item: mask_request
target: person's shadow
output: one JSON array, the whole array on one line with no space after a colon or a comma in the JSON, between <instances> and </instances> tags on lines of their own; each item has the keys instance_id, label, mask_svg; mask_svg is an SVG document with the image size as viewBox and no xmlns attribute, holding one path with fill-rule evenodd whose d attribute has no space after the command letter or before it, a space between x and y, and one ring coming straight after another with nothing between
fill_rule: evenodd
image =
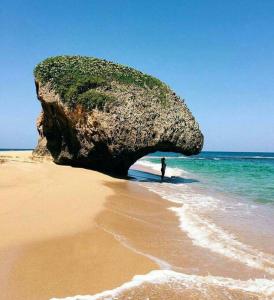
<instances>
[{"instance_id":1,"label":"person's shadow","mask_svg":"<svg viewBox=\"0 0 274 300\"><path fill-rule=\"evenodd\" d=\"M128 179L130 180L142 182L162 182L174 184L191 183L200 182L196 179L179 177L179 176L164 177L164 179L165 180L161 181L161 177L162 176L151 173L144 171L132 169L129 169L128 175Z\"/></svg>"}]
</instances>

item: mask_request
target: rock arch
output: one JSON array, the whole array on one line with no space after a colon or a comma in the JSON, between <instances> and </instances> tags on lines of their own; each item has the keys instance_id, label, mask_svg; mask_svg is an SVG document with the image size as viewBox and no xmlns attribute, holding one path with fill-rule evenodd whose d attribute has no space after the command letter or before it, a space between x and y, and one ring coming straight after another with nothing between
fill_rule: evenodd
<instances>
[{"instance_id":1,"label":"rock arch","mask_svg":"<svg viewBox=\"0 0 274 300\"><path fill-rule=\"evenodd\" d=\"M34 152L35 155L51 155L56 163L85 167L121 176L126 175L130 166L140 158L152 152L159 151L169 151L190 155L199 153L203 145L203 136L197 123L186 105L172 90L159 80L130 68L104 61L91 58L73 57L57 57L44 61L35 68L35 79L37 96L42 105L42 112L37 121L37 126L40 137L38 144ZM84 69L82 77L68 76L68 70L75 72L75 66ZM100 76L95 72L100 64ZM109 75L110 72L119 72L114 74ZM130 79L121 77L127 75ZM58 78L55 77L58 69Z\"/></svg>"}]
</instances>

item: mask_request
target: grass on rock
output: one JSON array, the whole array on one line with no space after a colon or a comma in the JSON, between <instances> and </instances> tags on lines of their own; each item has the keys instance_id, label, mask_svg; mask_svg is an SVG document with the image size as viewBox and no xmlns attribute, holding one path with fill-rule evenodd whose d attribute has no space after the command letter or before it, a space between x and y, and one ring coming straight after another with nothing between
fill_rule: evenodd
<instances>
[{"instance_id":1,"label":"grass on rock","mask_svg":"<svg viewBox=\"0 0 274 300\"><path fill-rule=\"evenodd\" d=\"M166 95L169 90L168 86L156 78L145 74L132 68L95 58L78 56L55 56L47 59L37 65L34 71L35 78L43 84L49 83L56 92L59 93L63 101L70 107L80 104L87 109L90 110L95 108L102 109L107 101L112 101L114 98L101 91L94 90L99 87L108 89L111 85L112 81L127 85L134 85L146 89L156 89L159 95L159 102L164 103L166 99Z\"/></svg>"}]
</instances>

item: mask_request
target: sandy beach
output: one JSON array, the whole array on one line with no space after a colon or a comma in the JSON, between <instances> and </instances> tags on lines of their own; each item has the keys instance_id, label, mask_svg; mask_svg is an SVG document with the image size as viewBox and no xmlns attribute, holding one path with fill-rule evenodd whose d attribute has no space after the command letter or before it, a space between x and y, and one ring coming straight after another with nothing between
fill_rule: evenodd
<instances>
[{"instance_id":1,"label":"sandy beach","mask_svg":"<svg viewBox=\"0 0 274 300\"><path fill-rule=\"evenodd\" d=\"M116 179L93 171L56 165L49 161L42 161L33 160L30 151L14 152L1 152L0 203L0 236L0 281L1 299L11 300L22 299L49 299L53 297L61 297L80 294L92 294L118 286L124 282L129 280L136 274L143 274L155 268L155 264L149 259L144 256L134 252L125 247L109 233L97 225L96 217L104 210L107 200L110 196L113 201L122 201L126 197L134 202L140 193L144 196L145 191L135 187L131 194L131 187L122 180ZM100 218L100 224L104 224L105 217L108 224L113 221L111 212ZM153 198L157 197L147 192L145 196ZM120 187L114 190L114 185Z\"/></svg>"},{"instance_id":2,"label":"sandy beach","mask_svg":"<svg viewBox=\"0 0 274 300\"><path fill-rule=\"evenodd\" d=\"M204 197L202 202L193 198L199 190L189 193L189 187L183 183L176 187L176 182L161 184L158 173L144 164L135 165L129 174L141 176L138 182L126 179L118 179L90 170L57 165L46 159L33 158L30 151L1 151L0 156L0 215L0 281L1 299L9 300L66 299L80 300L93 299L179 299L227 299L227 295L233 299L271 299L274 293L273 278L273 261L271 253L258 252L255 247L266 244L272 245L267 237L256 238L253 249L226 236L226 232L206 224L205 220L212 220L210 215L203 214L203 223L195 223L200 218L189 210L184 213L185 223L175 212L190 207L191 201L196 201L194 205L208 205ZM164 195L178 191L184 199L184 203L167 200ZM181 224L189 224L195 235L190 235L187 229L181 228ZM233 231L242 239L242 231L234 227ZM223 219L221 210L216 210L217 217ZM205 246L198 243L207 240ZM157 189L151 193L152 187ZM247 243L252 243L250 237ZM202 214L203 209L197 211Z\"/></svg>"}]
</instances>

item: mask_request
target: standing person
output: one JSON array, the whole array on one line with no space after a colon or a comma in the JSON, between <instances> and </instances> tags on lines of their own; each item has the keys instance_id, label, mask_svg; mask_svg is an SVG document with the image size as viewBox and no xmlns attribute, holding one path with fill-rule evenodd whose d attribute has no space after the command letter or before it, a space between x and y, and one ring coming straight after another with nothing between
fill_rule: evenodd
<instances>
[{"instance_id":1,"label":"standing person","mask_svg":"<svg viewBox=\"0 0 274 300\"><path fill-rule=\"evenodd\" d=\"M165 157L161 158L161 181L163 181L165 174L166 167L165 158L163 158Z\"/></svg>"}]
</instances>

